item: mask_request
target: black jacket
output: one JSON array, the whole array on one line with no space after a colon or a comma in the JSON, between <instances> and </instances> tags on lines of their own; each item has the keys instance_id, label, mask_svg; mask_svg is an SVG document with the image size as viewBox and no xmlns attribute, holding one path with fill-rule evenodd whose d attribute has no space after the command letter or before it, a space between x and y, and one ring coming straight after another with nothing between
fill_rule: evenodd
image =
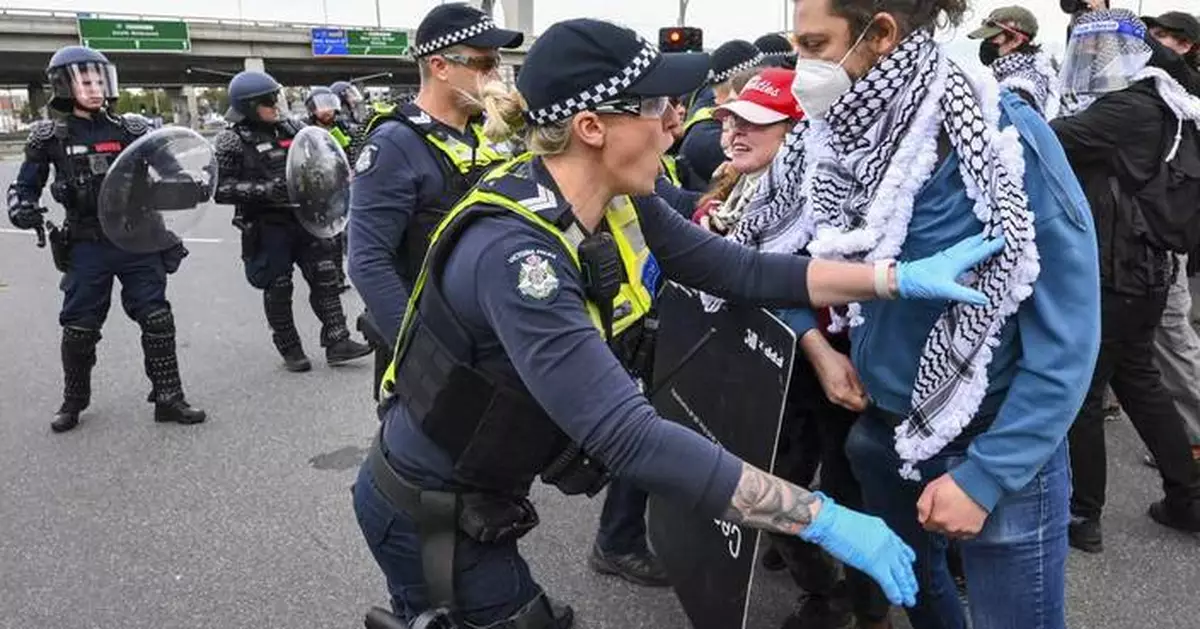
<instances>
[{"instance_id":1,"label":"black jacket","mask_svg":"<svg viewBox=\"0 0 1200 629\"><path fill-rule=\"evenodd\" d=\"M1145 80L1120 91L1105 95L1077 115L1051 121L1091 205L1099 241L1102 289L1124 294L1141 296L1165 293L1170 286L1174 270L1174 258L1167 251L1151 247L1144 238L1146 228L1141 211L1166 202L1163 169L1168 139L1174 139L1176 119L1159 96L1153 80Z\"/></svg>"}]
</instances>

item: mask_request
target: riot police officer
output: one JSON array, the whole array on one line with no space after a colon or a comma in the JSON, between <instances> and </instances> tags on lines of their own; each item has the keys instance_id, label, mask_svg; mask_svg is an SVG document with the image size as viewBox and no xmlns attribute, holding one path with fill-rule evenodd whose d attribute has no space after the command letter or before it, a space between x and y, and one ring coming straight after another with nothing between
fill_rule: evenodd
<instances>
[{"instance_id":1,"label":"riot police officer","mask_svg":"<svg viewBox=\"0 0 1200 629\"><path fill-rule=\"evenodd\" d=\"M64 432L78 425L81 412L90 405L91 377L102 327L109 310L114 277L120 279L123 310L139 325L147 375L152 388L148 401L155 403L155 421L194 424L205 421L206 413L186 403L178 366L174 317L165 293L168 274L176 271L186 252L181 243L164 252L132 253L118 248L102 231L98 215L99 188L111 163L130 144L150 129L148 121L137 115L116 116L106 106L118 97L117 70L102 53L82 46L68 46L54 53L46 70L53 93L50 106L62 116L36 122L31 129L19 175L8 191L9 219L20 229L45 229L39 200L53 165L55 179L50 193L67 211L63 229L52 229L51 237L56 266L65 274L61 286L65 296L58 321L62 327L61 354L64 376L63 402L50 426L54 432ZM195 203L203 200L198 188Z\"/></svg>"},{"instance_id":2,"label":"riot police officer","mask_svg":"<svg viewBox=\"0 0 1200 629\"><path fill-rule=\"evenodd\" d=\"M342 106L341 100L330 88L319 86L311 89L305 99L305 105L308 115L305 122L309 125L316 126L326 129L344 150L349 146L354 129L341 114Z\"/></svg>"},{"instance_id":3,"label":"riot police officer","mask_svg":"<svg viewBox=\"0 0 1200 629\"><path fill-rule=\"evenodd\" d=\"M344 151L348 151L357 127L341 114L343 105L341 100L330 88L319 86L311 89L305 99L305 104L308 115L306 121L308 125L321 127L327 130ZM336 248L338 263L337 267L339 287L342 293L350 288L346 280L343 264L347 252L345 232L340 232L332 239Z\"/></svg>"},{"instance_id":4,"label":"riot police officer","mask_svg":"<svg viewBox=\"0 0 1200 629\"><path fill-rule=\"evenodd\" d=\"M437 6L420 22L412 49L420 71L421 91L413 103L396 105L374 116L364 131L369 134L355 161L349 229L351 278L367 308L358 325L377 349L375 391L390 358L404 307L425 253L427 240L440 219L487 169L509 158L508 151L489 143L482 132L480 94L484 83L498 79L499 49L520 46L523 34L498 28L487 14L462 3Z\"/></svg>"},{"instance_id":5,"label":"riot police officer","mask_svg":"<svg viewBox=\"0 0 1200 629\"><path fill-rule=\"evenodd\" d=\"M339 116L343 124L352 127L356 127L365 123L368 118L366 101L360 90L354 85L347 81L336 81L328 87L340 100Z\"/></svg>"},{"instance_id":6,"label":"riot police officer","mask_svg":"<svg viewBox=\"0 0 1200 629\"><path fill-rule=\"evenodd\" d=\"M433 238L407 310L394 359L383 381L382 429L353 489L359 525L388 582L395 610L410 619L429 610L449 608L451 625L538 629L570 627L572 612L548 601L519 554L517 540L539 522L527 493L536 476L569 494L596 494L614 474L713 518L804 537L874 577L895 603L915 603L914 555L885 525L746 465L711 441L657 415L610 347L634 347L643 324L663 276L747 303L824 304L892 297L981 300L983 296L955 283L954 278L1002 246L975 238L927 259L909 263L850 264L755 253L691 225L656 197L630 198L652 193L674 114L667 97L698 87L708 70L705 55L663 55L629 29L585 18L554 24L530 47L518 84L520 95L490 102L488 124L497 134L519 129L532 153L492 170L445 218Z\"/></svg>"},{"instance_id":7,"label":"riot police officer","mask_svg":"<svg viewBox=\"0 0 1200 629\"><path fill-rule=\"evenodd\" d=\"M343 364L371 353L369 347L351 339L341 304L337 267L341 264L333 241L309 234L295 217L285 177L288 149L303 123L281 115L276 106L281 86L265 72L246 71L234 76L229 85L230 108L226 115L231 125L214 139L220 175L215 202L236 205L234 224L242 230L242 254L247 282L263 292L265 314L276 346L288 371L303 372L312 369L293 320L293 265L297 266L310 288L310 305L322 325L320 339L329 365Z\"/></svg>"}]
</instances>

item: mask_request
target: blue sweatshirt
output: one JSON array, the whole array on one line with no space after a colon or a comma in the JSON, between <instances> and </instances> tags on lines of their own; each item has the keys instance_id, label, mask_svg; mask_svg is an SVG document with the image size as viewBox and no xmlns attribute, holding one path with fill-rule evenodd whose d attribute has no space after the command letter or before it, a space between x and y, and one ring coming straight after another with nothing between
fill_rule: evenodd
<instances>
[{"instance_id":1,"label":"blue sweatshirt","mask_svg":"<svg viewBox=\"0 0 1200 629\"><path fill-rule=\"evenodd\" d=\"M1002 126L1015 125L1022 137L1025 159L1025 185L1031 210L1035 213L1036 243L1042 267L1033 292L1003 329L989 369L989 389L974 421L991 424L970 442L967 459L950 473L960 487L989 512L1001 498L1024 487L1061 445L1089 387L1099 349L1099 269L1096 237L1089 206L1056 137L1035 109L1008 91L1002 96ZM924 343L947 304L933 301L894 301L863 304L865 323L851 330L852 359L872 403L885 411L903 415L910 411L912 389ZM898 260L911 261L930 255L982 230L961 180L958 158L952 154L940 164L917 198L907 237ZM816 326L812 311L790 311L782 318L801 334Z\"/></svg>"}]
</instances>

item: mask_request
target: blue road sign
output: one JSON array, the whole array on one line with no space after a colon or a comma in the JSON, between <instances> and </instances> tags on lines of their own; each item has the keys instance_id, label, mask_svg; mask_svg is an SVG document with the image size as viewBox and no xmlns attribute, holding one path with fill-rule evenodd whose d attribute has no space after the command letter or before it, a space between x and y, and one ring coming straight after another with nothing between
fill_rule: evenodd
<instances>
[{"instance_id":1,"label":"blue road sign","mask_svg":"<svg viewBox=\"0 0 1200 629\"><path fill-rule=\"evenodd\" d=\"M312 28L310 32L311 36L312 52L314 56L337 55L343 56L348 54L349 50L348 36L345 29L333 28L319 28Z\"/></svg>"}]
</instances>

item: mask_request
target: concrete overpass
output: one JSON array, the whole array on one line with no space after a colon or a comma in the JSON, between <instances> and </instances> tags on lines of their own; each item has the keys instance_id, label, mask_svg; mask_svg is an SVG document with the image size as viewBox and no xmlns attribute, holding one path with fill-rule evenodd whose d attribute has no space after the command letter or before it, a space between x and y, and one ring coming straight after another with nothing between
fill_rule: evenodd
<instances>
[{"instance_id":1,"label":"concrete overpass","mask_svg":"<svg viewBox=\"0 0 1200 629\"><path fill-rule=\"evenodd\" d=\"M410 57L343 57L313 56L311 29L329 25L102 13L86 16L127 20L159 20L186 21L191 44L188 52L104 51L117 66L123 87L165 87L176 111L176 121L184 124L198 121L193 86L224 86L232 74L245 69L267 70L285 85L313 85L388 72L394 73L388 84L415 85L418 81L416 65ZM62 46L80 44L76 12L0 9L0 85L26 86L35 108L44 104L45 66L51 54ZM532 0L503 0L507 21L532 29ZM504 52L506 65L520 65L531 36L521 50ZM391 30L407 30L411 43L416 28ZM376 28L372 26L343 25L347 28Z\"/></svg>"}]
</instances>

